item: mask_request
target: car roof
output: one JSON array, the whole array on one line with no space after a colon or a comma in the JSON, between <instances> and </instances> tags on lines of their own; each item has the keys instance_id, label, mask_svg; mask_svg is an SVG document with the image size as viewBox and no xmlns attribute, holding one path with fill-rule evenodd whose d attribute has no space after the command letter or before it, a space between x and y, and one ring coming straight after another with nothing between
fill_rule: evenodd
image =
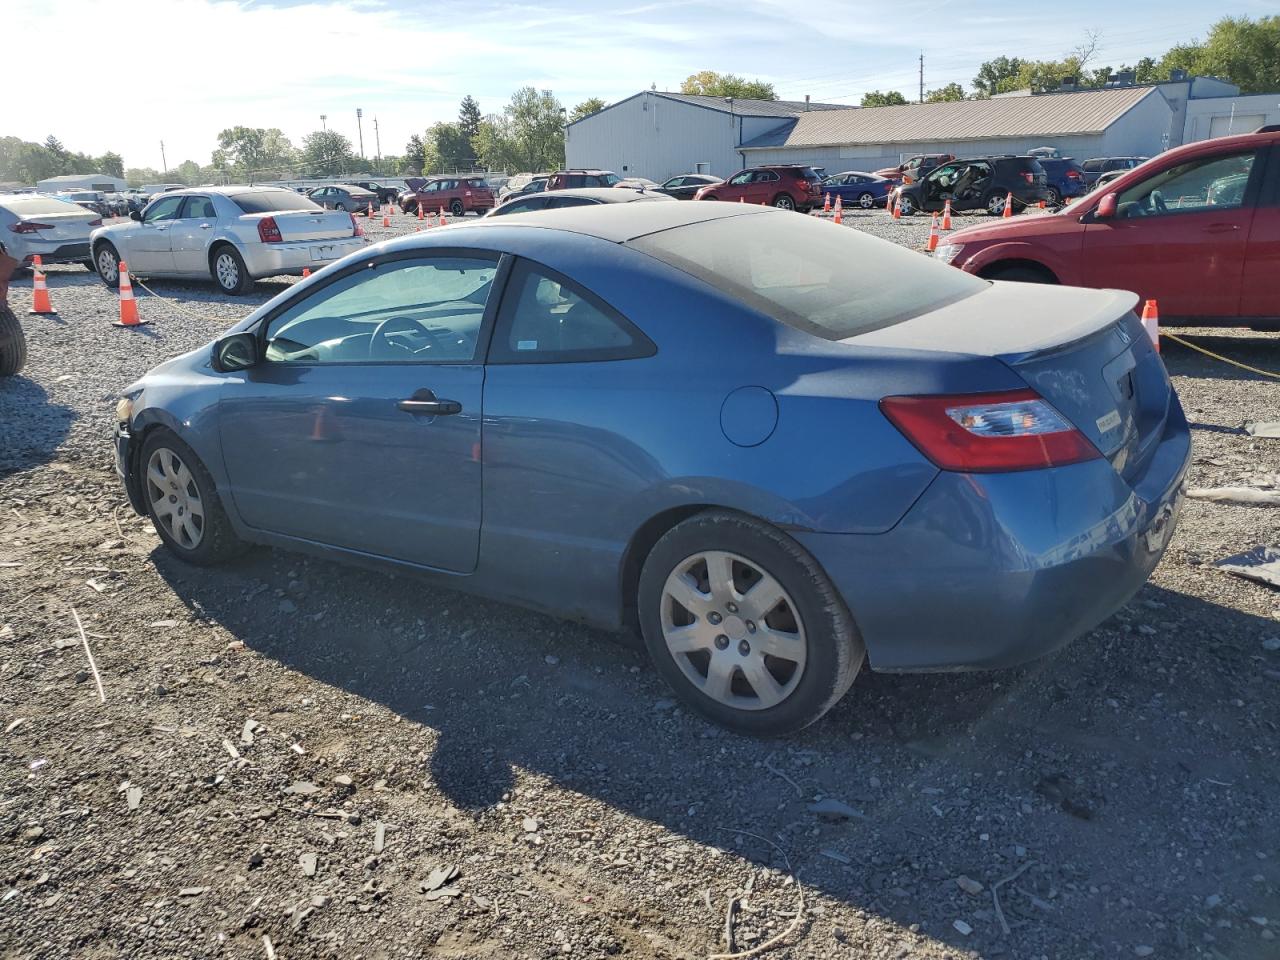
<instances>
[{"instance_id":1,"label":"car roof","mask_svg":"<svg viewBox=\"0 0 1280 960\"><path fill-rule=\"evenodd\" d=\"M623 186L625 187L605 187L573 188L546 192L545 196L558 198L563 197L582 197L605 203L623 203L641 199L648 199L668 201L674 199L664 194L653 191Z\"/></svg>"},{"instance_id":2,"label":"car roof","mask_svg":"<svg viewBox=\"0 0 1280 960\"><path fill-rule=\"evenodd\" d=\"M614 243L623 243L645 235L692 224L740 216L757 215L795 216L795 214L755 205L728 203L704 203L682 202L666 198L672 202L616 203L544 210L529 214L514 214L506 217L484 218L474 222L449 226L444 229L456 231L498 229L508 225L532 228L554 229L594 237ZM595 192L612 193L617 188L606 188Z\"/></svg>"}]
</instances>

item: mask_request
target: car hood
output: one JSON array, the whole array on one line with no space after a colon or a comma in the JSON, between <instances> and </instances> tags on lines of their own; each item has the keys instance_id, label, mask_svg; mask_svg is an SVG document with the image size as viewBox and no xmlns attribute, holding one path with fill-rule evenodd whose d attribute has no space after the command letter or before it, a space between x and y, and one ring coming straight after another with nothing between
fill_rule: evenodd
<instances>
[{"instance_id":1,"label":"car hood","mask_svg":"<svg viewBox=\"0 0 1280 960\"><path fill-rule=\"evenodd\" d=\"M1007 241L1042 236L1049 225L1045 219L1059 218L1062 214L1049 214L1042 216L1017 217L963 228L946 237L943 242L947 244L961 244L982 241Z\"/></svg>"}]
</instances>

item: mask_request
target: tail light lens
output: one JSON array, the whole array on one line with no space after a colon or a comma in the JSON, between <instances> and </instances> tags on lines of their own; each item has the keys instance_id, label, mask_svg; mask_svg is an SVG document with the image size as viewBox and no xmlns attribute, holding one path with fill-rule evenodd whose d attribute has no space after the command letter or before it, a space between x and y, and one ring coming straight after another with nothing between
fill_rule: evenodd
<instances>
[{"instance_id":1,"label":"tail light lens","mask_svg":"<svg viewBox=\"0 0 1280 960\"><path fill-rule=\"evenodd\" d=\"M18 234L33 234L40 230L53 229L52 225L30 221L21 221L8 225L11 232Z\"/></svg>"},{"instance_id":2,"label":"tail light lens","mask_svg":"<svg viewBox=\"0 0 1280 960\"><path fill-rule=\"evenodd\" d=\"M1067 465L1101 457L1097 447L1032 389L983 394L887 397L879 405L886 417L927 457L941 469L977 473L1017 471Z\"/></svg>"},{"instance_id":3,"label":"tail light lens","mask_svg":"<svg viewBox=\"0 0 1280 960\"><path fill-rule=\"evenodd\" d=\"M1069 179L1077 180L1081 179L1081 173L1077 170L1073 169L1069 169L1066 173L1066 177Z\"/></svg>"},{"instance_id":4,"label":"tail light lens","mask_svg":"<svg viewBox=\"0 0 1280 960\"><path fill-rule=\"evenodd\" d=\"M269 216L262 219L258 222L258 231L260 239L263 243L273 243L282 242L282 234L274 218Z\"/></svg>"},{"instance_id":5,"label":"tail light lens","mask_svg":"<svg viewBox=\"0 0 1280 960\"><path fill-rule=\"evenodd\" d=\"M354 215L349 213L354 237L361 237L365 235L362 227L356 219Z\"/></svg>"},{"instance_id":6,"label":"tail light lens","mask_svg":"<svg viewBox=\"0 0 1280 960\"><path fill-rule=\"evenodd\" d=\"M1022 171L1021 174L1025 181L1029 184L1034 183L1034 176L1032 172L1026 171Z\"/></svg>"}]
</instances>

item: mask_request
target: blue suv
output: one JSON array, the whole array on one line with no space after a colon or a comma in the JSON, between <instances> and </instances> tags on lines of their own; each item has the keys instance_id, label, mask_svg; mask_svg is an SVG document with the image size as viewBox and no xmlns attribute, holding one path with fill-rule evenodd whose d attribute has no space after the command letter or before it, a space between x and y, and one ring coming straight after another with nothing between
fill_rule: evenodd
<instances>
[{"instance_id":1,"label":"blue suv","mask_svg":"<svg viewBox=\"0 0 1280 960\"><path fill-rule=\"evenodd\" d=\"M1087 193L1089 188L1083 165L1074 159L1066 158L1040 158L1040 163L1045 172L1047 182L1046 191L1048 195L1045 200L1053 206Z\"/></svg>"}]
</instances>

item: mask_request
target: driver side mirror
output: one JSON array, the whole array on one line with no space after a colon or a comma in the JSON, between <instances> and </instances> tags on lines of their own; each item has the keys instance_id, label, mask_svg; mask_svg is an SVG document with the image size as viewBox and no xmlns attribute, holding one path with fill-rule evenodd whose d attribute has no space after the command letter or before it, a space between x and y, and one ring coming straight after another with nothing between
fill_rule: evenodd
<instances>
[{"instance_id":1,"label":"driver side mirror","mask_svg":"<svg viewBox=\"0 0 1280 960\"><path fill-rule=\"evenodd\" d=\"M1109 219L1115 217L1117 210L1117 195L1112 192L1104 195L1099 202L1094 212L1095 219Z\"/></svg>"},{"instance_id":2,"label":"driver side mirror","mask_svg":"<svg viewBox=\"0 0 1280 960\"><path fill-rule=\"evenodd\" d=\"M129 213L129 218L134 221L141 221L142 217L141 212L137 210L131 210Z\"/></svg>"},{"instance_id":3,"label":"driver side mirror","mask_svg":"<svg viewBox=\"0 0 1280 960\"><path fill-rule=\"evenodd\" d=\"M232 372L248 368L257 364L260 359L258 339L254 333L242 332L229 335L216 341L212 349L211 365L217 372Z\"/></svg>"}]
</instances>

